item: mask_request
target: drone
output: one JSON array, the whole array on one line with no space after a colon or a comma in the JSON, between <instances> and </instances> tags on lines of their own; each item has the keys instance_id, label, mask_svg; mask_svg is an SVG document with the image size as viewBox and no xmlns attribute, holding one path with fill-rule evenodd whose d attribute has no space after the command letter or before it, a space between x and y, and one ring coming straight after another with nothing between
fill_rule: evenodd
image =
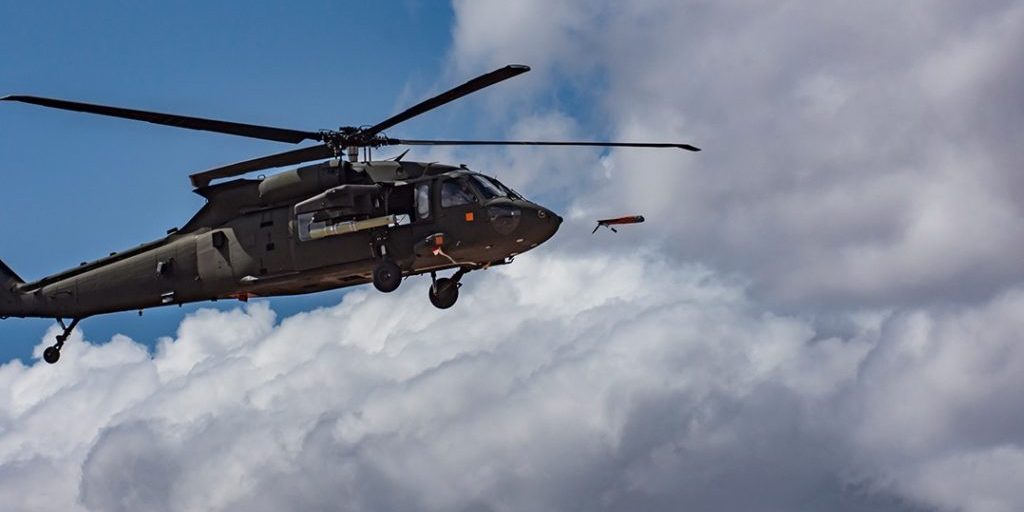
<instances>
[{"instance_id":1,"label":"drone","mask_svg":"<svg viewBox=\"0 0 1024 512\"><path fill-rule=\"evenodd\" d=\"M148 122L161 125L295 144L311 140L316 144L191 174L193 190L207 201L181 228L169 229L165 237L28 283L0 260L0 317L38 317L55 319L62 329L54 344L43 351L43 360L52 364L58 362L63 344L81 320L97 315L206 301L296 295L371 283L381 292L394 292L405 277L430 274L429 301L438 308L447 309L456 304L462 279L470 272L511 263L515 257L544 243L556 233L563 219L553 211L531 201L497 179L460 165L402 160L406 153L387 160L371 160L369 150L391 146L442 146L495 145L671 148L700 151L687 143L402 139L384 135L387 129L460 98L529 71L528 66L508 64L415 105L372 126L307 131L241 123L16 94L0 100ZM257 179L239 177L248 173L318 162Z\"/></svg>"},{"instance_id":2,"label":"drone","mask_svg":"<svg viewBox=\"0 0 1024 512\"><path fill-rule=\"evenodd\" d=\"M629 216L598 220L596 225L592 232L594 235L601 227L605 227L609 229L613 232L618 233L618 230L612 226L621 225L636 224L645 222L645 218L642 216L636 215L638 216Z\"/></svg>"}]
</instances>

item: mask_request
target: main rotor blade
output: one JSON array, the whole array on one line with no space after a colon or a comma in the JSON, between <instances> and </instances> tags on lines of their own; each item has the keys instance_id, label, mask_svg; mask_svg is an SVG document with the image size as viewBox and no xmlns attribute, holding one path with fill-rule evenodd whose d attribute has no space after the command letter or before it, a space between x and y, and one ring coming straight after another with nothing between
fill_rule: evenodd
<instances>
[{"instance_id":1,"label":"main rotor blade","mask_svg":"<svg viewBox=\"0 0 1024 512\"><path fill-rule=\"evenodd\" d=\"M0 101L14 101L58 109L143 121L156 124L189 129L222 133L260 139L294 143L310 140L321 141L321 133L240 123L132 109L41 97L20 95L0 97Z\"/></svg>"},{"instance_id":2,"label":"main rotor blade","mask_svg":"<svg viewBox=\"0 0 1024 512\"><path fill-rule=\"evenodd\" d=\"M521 65L509 65L470 80L463 84L422 102L371 127L361 132L367 136L372 136L398 124L467 95L518 75L530 70L529 66Z\"/></svg>"},{"instance_id":3,"label":"main rotor blade","mask_svg":"<svg viewBox=\"0 0 1024 512\"><path fill-rule=\"evenodd\" d=\"M629 147L652 148L676 148L691 151L702 151L697 147L689 144L673 143L650 143L628 142L602 142L580 141L508 141L486 140L424 140L402 139L388 139L391 145L509 145L532 146L575 146L598 147Z\"/></svg>"},{"instance_id":4,"label":"main rotor blade","mask_svg":"<svg viewBox=\"0 0 1024 512\"><path fill-rule=\"evenodd\" d=\"M190 175L190 179L194 187L201 188L208 186L212 180L237 176L251 172L296 164L333 157L335 153L325 144L298 149L236 163L216 168Z\"/></svg>"}]
</instances>

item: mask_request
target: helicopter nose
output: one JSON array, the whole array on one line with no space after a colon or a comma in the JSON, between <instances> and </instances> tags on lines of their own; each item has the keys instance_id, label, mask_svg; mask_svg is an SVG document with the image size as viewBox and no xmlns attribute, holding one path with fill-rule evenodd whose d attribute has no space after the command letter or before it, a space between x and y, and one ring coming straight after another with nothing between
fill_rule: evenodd
<instances>
[{"instance_id":1,"label":"helicopter nose","mask_svg":"<svg viewBox=\"0 0 1024 512\"><path fill-rule=\"evenodd\" d=\"M493 206L489 209L492 226L497 233L509 236L510 241L514 240L512 247L512 255L534 248L550 239L557 231L563 219L552 211L534 203L525 200L521 200L512 205L503 203Z\"/></svg>"},{"instance_id":2,"label":"helicopter nose","mask_svg":"<svg viewBox=\"0 0 1024 512\"><path fill-rule=\"evenodd\" d=\"M537 238L536 243L539 244L544 242L551 238L558 230L563 219L553 212L543 207L538 206L536 211L537 221Z\"/></svg>"}]
</instances>

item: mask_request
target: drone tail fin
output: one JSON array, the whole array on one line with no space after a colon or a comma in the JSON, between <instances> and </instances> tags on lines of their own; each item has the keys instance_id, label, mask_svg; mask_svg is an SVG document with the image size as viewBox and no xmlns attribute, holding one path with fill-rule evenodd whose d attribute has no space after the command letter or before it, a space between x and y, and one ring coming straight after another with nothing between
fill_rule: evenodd
<instances>
[{"instance_id":1,"label":"drone tail fin","mask_svg":"<svg viewBox=\"0 0 1024 512\"><path fill-rule=\"evenodd\" d=\"M19 285L25 282L0 259L0 316L4 316L20 303L20 299L15 288Z\"/></svg>"}]
</instances>

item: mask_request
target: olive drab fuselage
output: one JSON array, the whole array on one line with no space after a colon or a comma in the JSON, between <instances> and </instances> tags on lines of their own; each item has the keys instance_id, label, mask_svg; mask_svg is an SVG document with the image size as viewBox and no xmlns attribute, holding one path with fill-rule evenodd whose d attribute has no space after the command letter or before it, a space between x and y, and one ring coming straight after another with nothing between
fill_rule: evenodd
<instances>
[{"instance_id":1,"label":"olive drab fuselage","mask_svg":"<svg viewBox=\"0 0 1024 512\"><path fill-rule=\"evenodd\" d=\"M461 167L427 163L392 161L350 163L336 159L256 180L240 179L196 189L208 201L187 224L162 239L29 283L15 284L0 300L0 314L15 317L81 318L113 312L220 299L300 294L370 283L374 269L382 259L394 262L405 276L453 268L472 270L501 264L547 240L555 233L562 219L546 209L528 201L495 180Z\"/></svg>"}]
</instances>

